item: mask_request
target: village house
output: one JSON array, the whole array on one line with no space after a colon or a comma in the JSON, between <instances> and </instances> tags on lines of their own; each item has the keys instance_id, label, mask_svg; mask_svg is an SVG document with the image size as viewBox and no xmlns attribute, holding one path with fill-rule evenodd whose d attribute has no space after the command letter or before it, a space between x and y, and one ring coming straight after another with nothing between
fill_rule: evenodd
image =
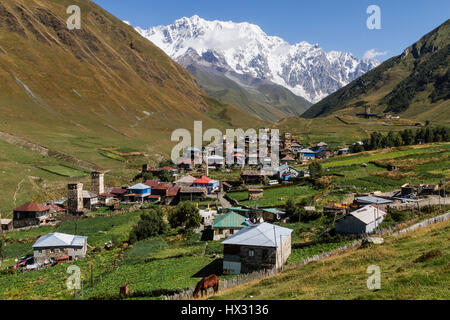
<instances>
[{"instance_id":1,"label":"village house","mask_svg":"<svg viewBox=\"0 0 450 320\"><path fill-rule=\"evenodd\" d=\"M290 149L295 153L296 153L300 152L303 148L303 145L299 144L301 143L296 142L292 142L291 147Z\"/></svg>"},{"instance_id":2,"label":"village house","mask_svg":"<svg viewBox=\"0 0 450 320\"><path fill-rule=\"evenodd\" d=\"M291 234L294 230L266 223L262 223L249 226L241 230L222 242L224 246L223 271L224 274L232 274L249 273L258 270L265 269L280 268L286 261L290 255L291 251Z\"/></svg>"},{"instance_id":3,"label":"village house","mask_svg":"<svg viewBox=\"0 0 450 320\"><path fill-rule=\"evenodd\" d=\"M213 229L214 231L213 240L218 240L226 238L232 235L243 228L251 224L247 218L232 211L227 213L216 216L214 220Z\"/></svg>"},{"instance_id":4,"label":"village house","mask_svg":"<svg viewBox=\"0 0 450 320\"><path fill-rule=\"evenodd\" d=\"M34 257L34 263L45 263L45 261L71 261L83 258L86 256L87 248L87 237L60 233L50 233L39 238L33 245Z\"/></svg>"},{"instance_id":5,"label":"village house","mask_svg":"<svg viewBox=\"0 0 450 320\"><path fill-rule=\"evenodd\" d=\"M13 224L14 228L18 228L30 226L43 224L46 220L50 218L50 208L39 203L32 202L28 202L20 206L13 210Z\"/></svg>"},{"instance_id":6,"label":"village house","mask_svg":"<svg viewBox=\"0 0 450 320\"><path fill-rule=\"evenodd\" d=\"M366 234L371 232L375 230L382 222L387 214L385 210L375 205L366 205L366 206L351 212L343 217L336 221L336 232L340 233L355 234Z\"/></svg>"},{"instance_id":7,"label":"village house","mask_svg":"<svg viewBox=\"0 0 450 320\"><path fill-rule=\"evenodd\" d=\"M437 184L413 184L407 183L401 186L401 196L403 197L412 198L416 197L421 196L431 195L435 193L439 190L439 185Z\"/></svg>"},{"instance_id":8,"label":"village house","mask_svg":"<svg viewBox=\"0 0 450 320\"><path fill-rule=\"evenodd\" d=\"M219 190L219 185L220 185L219 181L211 179L205 176L201 176L203 177L194 180L192 186L195 187L207 188L207 193L210 194L218 190Z\"/></svg>"},{"instance_id":9,"label":"village house","mask_svg":"<svg viewBox=\"0 0 450 320\"><path fill-rule=\"evenodd\" d=\"M204 199L206 197L207 193L207 189L203 187L192 187L182 186L179 191L179 195L180 201L200 201Z\"/></svg>"},{"instance_id":10,"label":"village house","mask_svg":"<svg viewBox=\"0 0 450 320\"><path fill-rule=\"evenodd\" d=\"M254 185L265 184L266 178L266 174L264 171L260 170L245 170L241 175L242 181L243 179L244 184L249 185Z\"/></svg>"},{"instance_id":11,"label":"village house","mask_svg":"<svg viewBox=\"0 0 450 320\"><path fill-rule=\"evenodd\" d=\"M349 148L342 148L338 150L337 153L339 155L344 155L349 154Z\"/></svg>"},{"instance_id":12,"label":"village house","mask_svg":"<svg viewBox=\"0 0 450 320\"><path fill-rule=\"evenodd\" d=\"M99 207L100 206L100 202L98 198L98 195L92 192L85 190L84 189L82 193L83 197L83 208L89 211L93 210Z\"/></svg>"},{"instance_id":13,"label":"village house","mask_svg":"<svg viewBox=\"0 0 450 320\"><path fill-rule=\"evenodd\" d=\"M319 149L323 149L324 150L328 149L328 144L324 142L320 142L315 146Z\"/></svg>"},{"instance_id":14,"label":"village house","mask_svg":"<svg viewBox=\"0 0 450 320\"><path fill-rule=\"evenodd\" d=\"M161 197L159 198L165 198L167 195L167 190L168 190L170 186L161 182L157 180L147 180L144 184L150 187L151 191L151 195L157 195Z\"/></svg>"},{"instance_id":15,"label":"village house","mask_svg":"<svg viewBox=\"0 0 450 320\"><path fill-rule=\"evenodd\" d=\"M280 160L280 161L287 164L295 164L296 162L295 158L291 157L293 156L288 156L288 155L284 157Z\"/></svg>"},{"instance_id":16,"label":"village house","mask_svg":"<svg viewBox=\"0 0 450 320\"><path fill-rule=\"evenodd\" d=\"M123 201L125 198L125 196L127 193L128 192L126 188L112 188L110 192L110 194L114 195L114 197L121 201Z\"/></svg>"},{"instance_id":17,"label":"village house","mask_svg":"<svg viewBox=\"0 0 450 320\"><path fill-rule=\"evenodd\" d=\"M101 205L105 206L109 206L116 202L116 198L114 194L108 193L103 193L98 196L98 199Z\"/></svg>"},{"instance_id":18,"label":"village house","mask_svg":"<svg viewBox=\"0 0 450 320\"><path fill-rule=\"evenodd\" d=\"M181 188L180 186L175 186L173 187L169 187L167 190L166 196L164 200L166 205L171 205L176 204L177 200L178 200L179 192Z\"/></svg>"},{"instance_id":19,"label":"village house","mask_svg":"<svg viewBox=\"0 0 450 320\"><path fill-rule=\"evenodd\" d=\"M307 160L315 159L315 155L316 155L314 151L310 149L306 148L299 151L300 156L304 159Z\"/></svg>"},{"instance_id":20,"label":"village house","mask_svg":"<svg viewBox=\"0 0 450 320\"><path fill-rule=\"evenodd\" d=\"M190 171L193 169L194 165L191 159L189 158L181 158L176 161L177 164L177 168L183 170Z\"/></svg>"},{"instance_id":21,"label":"village house","mask_svg":"<svg viewBox=\"0 0 450 320\"><path fill-rule=\"evenodd\" d=\"M124 196L131 202L144 202L151 194L151 187L142 183L139 183L132 186L127 189L129 193Z\"/></svg>"}]
</instances>

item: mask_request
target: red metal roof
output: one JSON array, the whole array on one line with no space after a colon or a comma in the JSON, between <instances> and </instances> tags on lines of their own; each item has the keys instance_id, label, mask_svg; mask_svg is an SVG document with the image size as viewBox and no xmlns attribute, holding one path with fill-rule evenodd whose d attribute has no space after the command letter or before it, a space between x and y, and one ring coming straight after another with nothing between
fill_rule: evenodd
<instances>
[{"instance_id":1,"label":"red metal roof","mask_svg":"<svg viewBox=\"0 0 450 320\"><path fill-rule=\"evenodd\" d=\"M167 192L167 196L176 196L178 193L181 187L179 186L175 186L177 187L172 187L168 188Z\"/></svg>"},{"instance_id":2,"label":"red metal roof","mask_svg":"<svg viewBox=\"0 0 450 320\"><path fill-rule=\"evenodd\" d=\"M177 169L167 166L165 166L161 169L169 171L173 171L177 170Z\"/></svg>"},{"instance_id":3,"label":"red metal roof","mask_svg":"<svg viewBox=\"0 0 450 320\"><path fill-rule=\"evenodd\" d=\"M193 183L199 183L206 184L212 181L213 181L213 180L205 176L202 176L202 177L193 181Z\"/></svg>"},{"instance_id":4,"label":"red metal roof","mask_svg":"<svg viewBox=\"0 0 450 320\"><path fill-rule=\"evenodd\" d=\"M125 189L117 188L113 188L111 191L112 194L123 194L127 192L127 190Z\"/></svg>"},{"instance_id":5,"label":"red metal roof","mask_svg":"<svg viewBox=\"0 0 450 320\"><path fill-rule=\"evenodd\" d=\"M158 180L154 179L155 180L147 180L144 184L152 187L157 186L160 182Z\"/></svg>"},{"instance_id":6,"label":"red metal roof","mask_svg":"<svg viewBox=\"0 0 450 320\"><path fill-rule=\"evenodd\" d=\"M32 202L28 202L15 209L14 210L14 211L25 212L41 212L49 210L49 207L38 203Z\"/></svg>"}]
</instances>

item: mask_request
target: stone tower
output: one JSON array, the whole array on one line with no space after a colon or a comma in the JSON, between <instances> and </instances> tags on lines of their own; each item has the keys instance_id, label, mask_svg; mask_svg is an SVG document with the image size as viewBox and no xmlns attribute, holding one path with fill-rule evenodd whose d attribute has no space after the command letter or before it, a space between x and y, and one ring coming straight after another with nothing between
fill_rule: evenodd
<instances>
[{"instance_id":1,"label":"stone tower","mask_svg":"<svg viewBox=\"0 0 450 320\"><path fill-rule=\"evenodd\" d=\"M92 182L91 180L91 192L95 193L95 194L99 195L104 193L104 173L100 171L95 171L91 173Z\"/></svg>"},{"instance_id":2,"label":"stone tower","mask_svg":"<svg viewBox=\"0 0 450 320\"><path fill-rule=\"evenodd\" d=\"M68 186L68 205L69 213L74 214L78 214L82 212L83 212L83 184L81 183L69 183Z\"/></svg>"}]
</instances>

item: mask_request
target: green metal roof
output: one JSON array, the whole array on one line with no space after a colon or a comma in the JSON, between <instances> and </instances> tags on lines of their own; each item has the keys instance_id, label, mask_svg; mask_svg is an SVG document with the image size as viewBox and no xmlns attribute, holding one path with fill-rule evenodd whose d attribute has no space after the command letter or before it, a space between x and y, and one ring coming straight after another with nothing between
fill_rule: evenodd
<instances>
[{"instance_id":1,"label":"green metal roof","mask_svg":"<svg viewBox=\"0 0 450 320\"><path fill-rule=\"evenodd\" d=\"M247 212L250 210L245 208L239 207L233 207L228 209L231 209L229 210L240 212Z\"/></svg>"},{"instance_id":2,"label":"green metal roof","mask_svg":"<svg viewBox=\"0 0 450 320\"><path fill-rule=\"evenodd\" d=\"M247 218L238 214L237 213L233 211L225 214L218 215L215 219L213 227L216 228L242 228L248 226Z\"/></svg>"}]
</instances>

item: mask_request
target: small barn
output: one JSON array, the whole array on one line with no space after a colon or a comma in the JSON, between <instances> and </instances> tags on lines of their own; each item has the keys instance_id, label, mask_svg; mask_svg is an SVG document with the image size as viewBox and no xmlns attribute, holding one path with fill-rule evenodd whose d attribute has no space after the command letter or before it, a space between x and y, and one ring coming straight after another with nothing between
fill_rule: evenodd
<instances>
[{"instance_id":1,"label":"small barn","mask_svg":"<svg viewBox=\"0 0 450 320\"><path fill-rule=\"evenodd\" d=\"M204 199L206 197L207 193L207 189L202 187L190 187L182 186L179 191L179 195L180 201L194 201L198 200L200 201Z\"/></svg>"},{"instance_id":2,"label":"small barn","mask_svg":"<svg viewBox=\"0 0 450 320\"><path fill-rule=\"evenodd\" d=\"M249 273L258 270L265 269L280 268L286 261L291 253L291 234L294 230L266 223L251 225L241 230L222 242L224 246L223 271L224 274L232 274Z\"/></svg>"},{"instance_id":3,"label":"small barn","mask_svg":"<svg viewBox=\"0 0 450 320\"><path fill-rule=\"evenodd\" d=\"M12 231L13 229L13 220L11 219L0 219L0 233L3 232Z\"/></svg>"},{"instance_id":4,"label":"small barn","mask_svg":"<svg viewBox=\"0 0 450 320\"><path fill-rule=\"evenodd\" d=\"M244 184L251 185L255 185L264 184L266 179L266 177L265 173L261 170L245 170L241 175L242 181L243 179Z\"/></svg>"},{"instance_id":5,"label":"small barn","mask_svg":"<svg viewBox=\"0 0 450 320\"><path fill-rule=\"evenodd\" d=\"M351 234L364 234L369 233L375 230L382 222L387 213L382 209L375 205L368 205L359 209L349 213L349 214L336 221L336 232L340 233Z\"/></svg>"}]
</instances>

